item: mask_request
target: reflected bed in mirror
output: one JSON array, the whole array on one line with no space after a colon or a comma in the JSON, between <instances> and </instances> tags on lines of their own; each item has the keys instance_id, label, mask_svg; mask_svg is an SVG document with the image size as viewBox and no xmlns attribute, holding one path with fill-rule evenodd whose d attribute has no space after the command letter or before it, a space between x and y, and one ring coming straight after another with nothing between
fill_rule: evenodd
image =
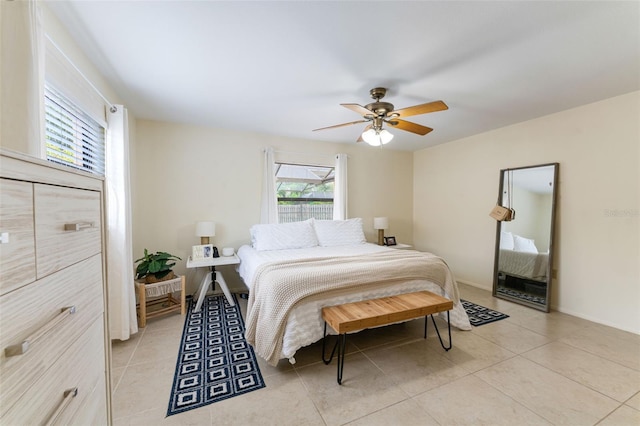
<instances>
[{"instance_id":1,"label":"reflected bed in mirror","mask_svg":"<svg viewBox=\"0 0 640 426\"><path fill-rule=\"evenodd\" d=\"M493 296L505 299L547 312L550 308L550 290L552 278L553 240L557 192L556 187L559 163L541 165L501 170L499 188L499 205L509 206L515 211L514 220L497 222L494 273Z\"/></svg>"}]
</instances>

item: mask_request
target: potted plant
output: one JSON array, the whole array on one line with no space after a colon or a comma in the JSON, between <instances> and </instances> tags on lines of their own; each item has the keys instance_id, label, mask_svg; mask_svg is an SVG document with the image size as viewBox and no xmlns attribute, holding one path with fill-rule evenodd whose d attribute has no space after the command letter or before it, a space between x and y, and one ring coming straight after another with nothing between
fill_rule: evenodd
<instances>
[{"instance_id":1,"label":"potted plant","mask_svg":"<svg viewBox=\"0 0 640 426\"><path fill-rule=\"evenodd\" d=\"M144 256L134 262L136 263L140 262L136 269L136 279L142 280L143 278L145 283L151 283L173 279L175 276L171 268L175 265L175 260L180 260L182 259L166 252L149 253L147 249L144 249Z\"/></svg>"}]
</instances>

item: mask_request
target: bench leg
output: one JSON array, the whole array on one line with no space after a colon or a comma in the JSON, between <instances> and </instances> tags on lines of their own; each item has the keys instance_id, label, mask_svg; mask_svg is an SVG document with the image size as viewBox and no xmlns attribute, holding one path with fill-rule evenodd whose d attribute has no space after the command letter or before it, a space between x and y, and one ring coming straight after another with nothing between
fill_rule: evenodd
<instances>
[{"instance_id":1,"label":"bench leg","mask_svg":"<svg viewBox=\"0 0 640 426\"><path fill-rule=\"evenodd\" d=\"M423 318L425 319L424 324L424 339L427 339L427 332L428 318L429 316L427 315Z\"/></svg>"},{"instance_id":2,"label":"bench leg","mask_svg":"<svg viewBox=\"0 0 640 426\"><path fill-rule=\"evenodd\" d=\"M431 318L439 339L441 345L445 351L449 351L452 347L451 329L450 318L450 312L446 310L447 314L448 336L449 343L448 347L444 345L444 343L439 331L438 327L432 314ZM425 316L425 320L424 337L426 340L427 336L427 316Z\"/></svg>"},{"instance_id":3,"label":"bench leg","mask_svg":"<svg viewBox=\"0 0 640 426\"><path fill-rule=\"evenodd\" d=\"M345 333L338 336L340 342L338 350L338 354L337 377L337 381L340 386L342 382L345 352L346 350L346 340L347 334Z\"/></svg>"},{"instance_id":4,"label":"bench leg","mask_svg":"<svg viewBox=\"0 0 640 426\"><path fill-rule=\"evenodd\" d=\"M338 358L337 363L337 381L341 386L344 364L344 360L346 349L346 333L338 335L336 342L334 346L328 359L325 358L326 350L326 345L327 335L326 333L327 325L325 321L324 327L324 331L322 349L322 359L326 366L331 362L335 354L337 348L337 354Z\"/></svg>"},{"instance_id":5,"label":"bench leg","mask_svg":"<svg viewBox=\"0 0 640 426\"><path fill-rule=\"evenodd\" d=\"M336 342L331 353L329 358L327 360L325 357L326 350L325 349L327 337L327 333L326 332L327 328L327 324L325 321L324 327L324 331L322 347L322 359L326 366L327 365L332 361L332 360L338 347L339 340L336 340Z\"/></svg>"}]
</instances>

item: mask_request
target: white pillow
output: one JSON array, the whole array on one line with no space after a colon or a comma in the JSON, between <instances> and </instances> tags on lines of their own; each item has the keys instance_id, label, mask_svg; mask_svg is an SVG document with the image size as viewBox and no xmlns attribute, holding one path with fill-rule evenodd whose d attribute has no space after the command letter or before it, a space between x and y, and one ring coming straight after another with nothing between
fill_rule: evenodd
<instances>
[{"instance_id":1,"label":"white pillow","mask_svg":"<svg viewBox=\"0 0 640 426\"><path fill-rule=\"evenodd\" d=\"M531 253L539 253L535 245L534 240L522 237L518 235L514 235L514 251L524 252Z\"/></svg>"},{"instance_id":2,"label":"white pillow","mask_svg":"<svg viewBox=\"0 0 640 426\"><path fill-rule=\"evenodd\" d=\"M514 238L512 233L510 232L501 231L500 240L500 249L507 250L513 250L514 248Z\"/></svg>"},{"instance_id":3,"label":"white pillow","mask_svg":"<svg viewBox=\"0 0 640 426\"><path fill-rule=\"evenodd\" d=\"M363 230L363 222L361 218L355 218L344 220L316 220L314 225L320 247L352 245L367 243L365 237Z\"/></svg>"},{"instance_id":4,"label":"white pillow","mask_svg":"<svg viewBox=\"0 0 640 426\"><path fill-rule=\"evenodd\" d=\"M305 221L279 224L261 224L253 225L250 230L252 245L257 251L292 249L313 247L318 245L318 240L313 225L313 220L310 219Z\"/></svg>"}]
</instances>

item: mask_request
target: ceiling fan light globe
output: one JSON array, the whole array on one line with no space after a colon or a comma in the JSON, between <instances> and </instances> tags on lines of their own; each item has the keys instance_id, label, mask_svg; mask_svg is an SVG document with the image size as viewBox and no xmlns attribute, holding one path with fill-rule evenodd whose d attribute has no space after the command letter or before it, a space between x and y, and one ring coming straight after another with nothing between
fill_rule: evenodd
<instances>
[{"instance_id":1,"label":"ceiling fan light globe","mask_svg":"<svg viewBox=\"0 0 640 426\"><path fill-rule=\"evenodd\" d=\"M379 146L384 145L388 143L393 139L394 135L385 129L386 130L377 130L372 128L362 133L362 139L370 145L373 146Z\"/></svg>"},{"instance_id":2,"label":"ceiling fan light globe","mask_svg":"<svg viewBox=\"0 0 640 426\"><path fill-rule=\"evenodd\" d=\"M388 131L386 130L381 130L379 133L379 137L381 142L383 145L388 143L393 139L394 135Z\"/></svg>"},{"instance_id":3,"label":"ceiling fan light globe","mask_svg":"<svg viewBox=\"0 0 640 426\"><path fill-rule=\"evenodd\" d=\"M381 144L380 138L376 131L374 129L370 129L362 133L362 139L367 143L372 146L380 146Z\"/></svg>"}]
</instances>

